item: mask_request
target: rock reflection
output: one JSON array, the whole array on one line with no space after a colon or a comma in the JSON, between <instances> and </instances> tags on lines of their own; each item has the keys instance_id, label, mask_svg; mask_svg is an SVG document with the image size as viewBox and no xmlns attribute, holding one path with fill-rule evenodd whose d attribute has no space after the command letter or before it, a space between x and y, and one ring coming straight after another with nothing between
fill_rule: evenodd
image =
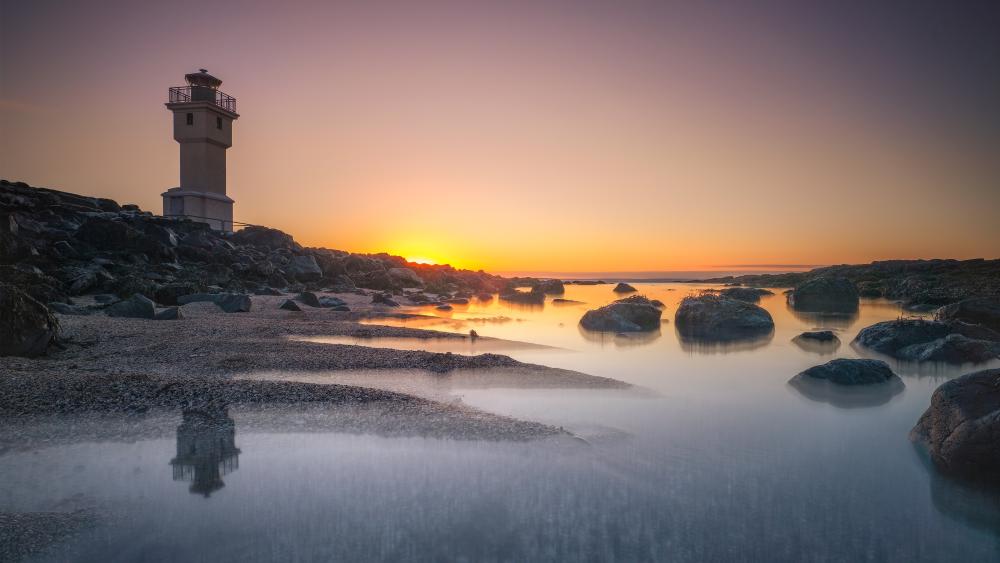
<instances>
[{"instance_id":1,"label":"rock reflection","mask_svg":"<svg viewBox=\"0 0 1000 563\"><path fill-rule=\"evenodd\" d=\"M235 445L235 422L229 416L227 407L209 407L184 410L182 423L177 427L176 444L176 457L169 462L173 468L173 480L178 481L186 481L191 483L189 492L207 497L225 486L222 477L238 469L238 457L241 452Z\"/></svg>"},{"instance_id":2,"label":"rock reflection","mask_svg":"<svg viewBox=\"0 0 1000 563\"><path fill-rule=\"evenodd\" d=\"M686 333L676 328L675 331L682 350L702 354L723 354L753 350L767 346L774 337L774 330L754 333L729 333L713 336Z\"/></svg>"},{"instance_id":3,"label":"rock reflection","mask_svg":"<svg viewBox=\"0 0 1000 563\"><path fill-rule=\"evenodd\" d=\"M829 355L835 353L841 345L841 341L837 338L827 341L823 341L810 338L806 338L801 335L792 338L792 342L798 347L804 351L822 355Z\"/></svg>"},{"instance_id":4,"label":"rock reflection","mask_svg":"<svg viewBox=\"0 0 1000 563\"><path fill-rule=\"evenodd\" d=\"M932 502L936 510L947 517L974 528L986 531L1000 537L1000 486L995 483L985 483L965 480L941 473L933 464L923 450L917 445L917 452L930 473L930 489Z\"/></svg>"},{"instance_id":5,"label":"rock reflection","mask_svg":"<svg viewBox=\"0 0 1000 563\"><path fill-rule=\"evenodd\" d=\"M585 340L603 345L612 344L617 347L626 347L641 346L649 344L660 338L662 334L660 329L651 331L631 332L626 333L622 332L617 333L600 331L590 331L578 325L579 332Z\"/></svg>"},{"instance_id":6,"label":"rock reflection","mask_svg":"<svg viewBox=\"0 0 1000 563\"><path fill-rule=\"evenodd\" d=\"M824 312L802 311L796 309L790 305L787 305L787 310L796 318L804 323L811 324L820 329L848 329L856 323L860 315L860 310L856 309L844 312Z\"/></svg>"},{"instance_id":7,"label":"rock reflection","mask_svg":"<svg viewBox=\"0 0 1000 563\"><path fill-rule=\"evenodd\" d=\"M812 401L825 403L842 409L865 408L879 406L887 403L905 390L905 385L900 379L896 377L884 383L853 386L838 385L830 382L806 377L797 376L789 380L788 385L802 396Z\"/></svg>"}]
</instances>

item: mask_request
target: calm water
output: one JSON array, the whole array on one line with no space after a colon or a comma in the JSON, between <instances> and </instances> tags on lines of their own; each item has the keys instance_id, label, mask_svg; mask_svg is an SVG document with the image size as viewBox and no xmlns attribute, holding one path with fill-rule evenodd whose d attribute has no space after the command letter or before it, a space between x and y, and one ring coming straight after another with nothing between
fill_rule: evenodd
<instances>
[{"instance_id":1,"label":"calm water","mask_svg":"<svg viewBox=\"0 0 1000 563\"><path fill-rule=\"evenodd\" d=\"M849 342L862 327L899 316L899 307L887 302L865 302L857 316L821 318L790 313L780 293L761 302L774 316L777 330L765 339L724 345L680 340L671 323L677 302L695 287L689 284L639 284L641 291L668 304L660 333L638 337L586 334L576 324L586 309L615 299L610 286L567 286L566 298L587 302L526 307L494 302L457 307L450 314L422 308L432 319L397 321L408 326L493 336L547 347L460 341L366 340L349 343L467 353L499 352L527 361L626 380L652 392L464 388L438 384L431 394L452 396L485 410L562 426L590 443L558 439L519 444L383 437L316 430L296 411L269 415L233 408L209 432L174 412L127 420L79 420L75 430L52 437L45 426L25 429L35 435L0 453L0 511L91 509L100 514L97 525L39 560L161 561L356 560L487 561L565 560L772 561L1000 561L1000 502L989 494L937 477L906 439L937 385L957 375L990 366L892 365L906 385L902 391L872 398L805 396L786 384L798 371L836 357L859 357ZM836 349L802 349L791 339L804 330L823 327L837 331L843 343ZM255 374L312 381L352 381L352 377L327 374ZM215 443L210 461L186 458L189 443Z\"/></svg>"}]
</instances>

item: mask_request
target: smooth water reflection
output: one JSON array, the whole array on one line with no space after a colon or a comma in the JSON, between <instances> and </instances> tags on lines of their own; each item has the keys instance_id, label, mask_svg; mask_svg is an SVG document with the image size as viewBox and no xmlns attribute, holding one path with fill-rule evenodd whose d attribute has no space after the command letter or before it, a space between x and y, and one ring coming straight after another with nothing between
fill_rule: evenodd
<instances>
[{"instance_id":1,"label":"smooth water reflection","mask_svg":"<svg viewBox=\"0 0 1000 563\"><path fill-rule=\"evenodd\" d=\"M734 347L698 346L682 341L668 325L648 339L620 340L616 335L593 335L576 326L583 311L615 299L610 286L568 286L564 297L587 302L584 306L545 304L532 310L497 301L475 302L439 316L430 308L415 309L431 317L391 322L403 325L517 340L552 347L511 346L501 352L531 362L618 378L655 391L655 394L570 389L491 389L454 384L436 374L354 373L348 383L384 385L448 401L451 398L487 411L563 426L589 445L549 439L528 443L466 441L380 433L351 424L355 416L324 426L322 417L331 413L264 412L232 407L221 425L205 425L175 412L165 420L149 417L125 423L115 436L86 431L82 422L60 426L79 438L55 437L49 425L18 447L5 438L6 451L0 456L2 510L49 510L69 500L106 510L107 516L94 531L39 559L48 561L288 561L357 560L466 561L601 560L601 561L1000 561L1000 504L995 493L947 479L928 466L907 438L938 384L980 366L890 363L904 383L852 396L831 396L830 390L796 389L788 381L807 368L835 357L870 356L848 344L860 328L901 314L897 306L883 301L863 301L856 319L809 316L807 319L789 310L781 293L761 299L775 320L775 331L761 340ZM189 493L176 483L170 461L189 451L189 434L197 452L206 451L226 485L210 497ZM337 342L480 354L465 340ZM833 329L844 345L821 355L802 348L792 338L806 330ZM665 318L671 321L679 299L700 287L679 284L638 285L643 293L666 302ZM345 382L341 374L258 374L260 376L314 381ZM238 452L239 470L225 473L226 452ZM205 483L215 483L215 469L205 463ZM220 446L202 451L199 441Z\"/></svg>"}]
</instances>

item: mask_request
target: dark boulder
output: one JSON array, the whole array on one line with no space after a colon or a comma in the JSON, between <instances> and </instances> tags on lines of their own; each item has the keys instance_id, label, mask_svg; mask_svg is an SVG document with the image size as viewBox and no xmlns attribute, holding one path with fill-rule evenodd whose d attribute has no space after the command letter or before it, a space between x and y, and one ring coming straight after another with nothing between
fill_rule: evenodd
<instances>
[{"instance_id":1,"label":"dark boulder","mask_svg":"<svg viewBox=\"0 0 1000 563\"><path fill-rule=\"evenodd\" d=\"M542 293L560 295L565 293L565 288L563 282L557 279L551 279L537 282L537 286Z\"/></svg>"},{"instance_id":2,"label":"dark boulder","mask_svg":"<svg viewBox=\"0 0 1000 563\"><path fill-rule=\"evenodd\" d=\"M884 361L871 359L851 359L839 358L826 363L810 368L798 374L794 378L807 378L826 381L838 385L852 386L857 385L866 385L884 383L898 377L893 372L888 364Z\"/></svg>"},{"instance_id":3,"label":"dark boulder","mask_svg":"<svg viewBox=\"0 0 1000 563\"><path fill-rule=\"evenodd\" d=\"M955 321L949 322L931 321L920 319L901 319L877 323L861 330L853 342L872 350L900 360L919 362L932 361L952 363L983 362L1000 357L1000 334L984 327Z\"/></svg>"},{"instance_id":4,"label":"dark boulder","mask_svg":"<svg viewBox=\"0 0 1000 563\"><path fill-rule=\"evenodd\" d=\"M790 387L809 400L827 403L839 408L860 408L877 406L888 402L904 390L905 386L902 381L884 361L866 359L836 359L824 364L810 368L798 374L787 383Z\"/></svg>"},{"instance_id":5,"label":"dark boulder","mask_svg":"<svg viewBox=\"0 0 1000 563\"><path fill-rule=\"evenodd\" d=\"M436 309L442 311L449 311L453 310L453 306L448 304L443 304L436 306Z\"/></svg>"},{"instance_id":6,"label":"dark boulder","mask_svg":"<svg viewBox=\"0 0 1000 563\"><path fill-rule=\"evenodd\" d=\"M296 280L304 282L318 280L323 276L322 271L313 256L309 255L302 255L300 256L294 256L283 268L287 275Z\"/></svg>"},{"instance_id":7,"label":"dark boulder","mask_svg":"<svg viewBox=\"0 0 1000 563\"><path fill-rule=\"evenodd\" d=\"M620 282L613 288L613 292L620 293L626 293L635 292L638 290L632 286L628 283Z\"/></svg>"},{"instance_id":8,"label":"dark boulder","mask_svg":"<svg viewBox=\"0 0 1000 563\"><path fill-rule=\"evenodd\" d=\"M707 293L702 295L685 297L675 313L675 324L679 332L684 336L713 340L731 340L765 334L773 331L774 323L770 314L764 309L751 303Z\"/></svg>"},{"instance_id":9,"label":"dark boulder","mask_svg":"<svg viewBox=\"0 0 1000 563\"><path fill-rule=\"evenodd\" d=\"M317 295L311 292L301 292L296 299L300 302L311 307L315 307L317 308L321 307L319 299Z\"/></svg>"},{"instance_id":10,"label":"dark boulder","mask_svg":"<svg viewBox=\"0 0 1000 563\"><path fill-rule=\"evenodd\" d=\"M291 311L301 311L301 309L295 301L288 299L283 302L279 307L281 309Z\"/></svg>"},{"instance_id":11,"label":"dark boulder","mask_svg":"<svg viewBox=\"0 0 1000 563\"><path fill-rule=\"evenodd\" d=\"M788 294L788 302L795 310L807 312L852 312L857 310L859 305L859 296L857 288L849 279L841 277L829 277L823 276L808 281L799 285Z\"/></svg>"},{"instance_id":12,"label":"dark boulder","mask_svg":"<svg viewBox=\"0 0 1000 563\"><path fill-rule=\"evenodd\" d=\"M773 295L773 292L765 289L744 287L729 287L720 291L720 295L730 298L753 303L759 302L762 296L769 295Z\"/></svg>"},{"instance_id":13,"label":"dark boulder","mask_svg":"<svg viewBox=\"0 0 1000 563\"><path fill-rule=\"evenodd\" d=\"M633 332L657 330L660 326L661 311L646 298L639 296L633 296L627 299L619 300L594 310L587 311L580 321L580 325L587 330L607 332Z\"/></svg>"},{"instance_id":14,"label":"dark boulder","mask_svg":"<svg viewBox=\"0 0 1000 563\"><path fill-rule=\"evenodd\" d=\"M539 305L545 303L545 293L536 287L528 291L522 291L512 288L507 288L499 294L499 300L525 304Z\"/></svg>"},{"instance_id":15,"label":"dark boulder","mask_svg":"<svg viewBox=\"0 0 1000 563\"><path fill-rule=\"evenodd\" d=\"M930 406L920 418L910 435L911 440L925 447L936 465L947 472L985 478L1000 483L1000 386L1000 369L990 369L967 374L942 384L932 395Z\"/></svg>"},{"instance_id":16,"label":"dark boulder","mask_svg":"<svg viewBox=\"0 0 1000 563\"><path fill-rule=\"evenodd\" d=\"M111 317L139 318L152 319L155 317L155 305L153 301L141 294L135 294L128 298L113 304L105 308L105 313Z\"/></svg>"},{"instance_id":17,"label":"dark boulder","mask_svg":"<svg viewBox=\"0 0 1000 563\"><path fill-rule=\"evenodd\" d=\"M839 342L839 339L835 333L828 330L822 331L810 331L804 332L797 336L796 338L818 342Z\"/></svg>"},{"instance_id":18,"label":"dark boulder","mask_svg":"<svg viewBox=\"0 0 1000 563\"><path fill-rule=\"evenodd\" d=\"M1000 298L984 298L968 299L942 307L937 312L937 319L944 321L961 321L972 324L979 324L996 331L1000 332Z\"/></svg>"},{"instance_id":19,"label":"dark boulder","mask_svg":"<svg viewBox=\"0 0 1000 563\"><path fill-rule=\"evenodd\" d=\"M395 283L398 287L407 288L417 288L425 286L423 280L410 268L397 267L395 268L390 268L387 272L389 276Z\"/></svg>"},{"instance_id":20,"label":"dark boulder","mask_svg":"<svg viewBox=\"0 0 1000 563\"><path fill-rule=\"evenodd\" d=\"M203 284L195 282L172 282L160 286L155 289L154 296L155 301L163 305L173 306L178 305L178 298L182 296L202 292L206 289Z\"/></svg>"},{"instance_id":21,"label":"dark boulder","mask_svg":"<svg viewBox=\"0 0 1000 563\"><path fill-rule=\"evenodd\" d=\"M0 283L0 356L13 356L34 357L44 354L55 340L58 330L58 321L45 306L17 287L6 283Z\"/></svg>"},{"instance_id":22,"label":"dark boulder","mask_svg":"<svg viewBox=\"0 0 1000 563\"><path fill-rule=\"evenodd\" d=\"M252 306L252 300L250 296L246 294L234 293L199 293L195 294L182 296L177 299L178 305L183 305L195 302L211 302L215 304L226 313L249 312Z\"/></svg>"}]
</instances>

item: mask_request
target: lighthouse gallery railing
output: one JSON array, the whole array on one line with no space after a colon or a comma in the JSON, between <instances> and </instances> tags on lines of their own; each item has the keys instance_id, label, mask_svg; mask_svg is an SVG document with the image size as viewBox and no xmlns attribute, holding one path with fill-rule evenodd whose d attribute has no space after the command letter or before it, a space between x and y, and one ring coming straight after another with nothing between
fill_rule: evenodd
<instances>
[{"instance_id":1,"label":"lighthouse gallery railing","mask_svg":"<svg viewBox=\"0 0 1000 563\"><path fill-rule=\"evenodd\" d=\"M233 97L221 91L201 86L179 86L169 88L168 97L168 103L182 103L195 101L208 101L221 108L231 112L236 113L236 99Z\"/></svg>"}]
</instances>

